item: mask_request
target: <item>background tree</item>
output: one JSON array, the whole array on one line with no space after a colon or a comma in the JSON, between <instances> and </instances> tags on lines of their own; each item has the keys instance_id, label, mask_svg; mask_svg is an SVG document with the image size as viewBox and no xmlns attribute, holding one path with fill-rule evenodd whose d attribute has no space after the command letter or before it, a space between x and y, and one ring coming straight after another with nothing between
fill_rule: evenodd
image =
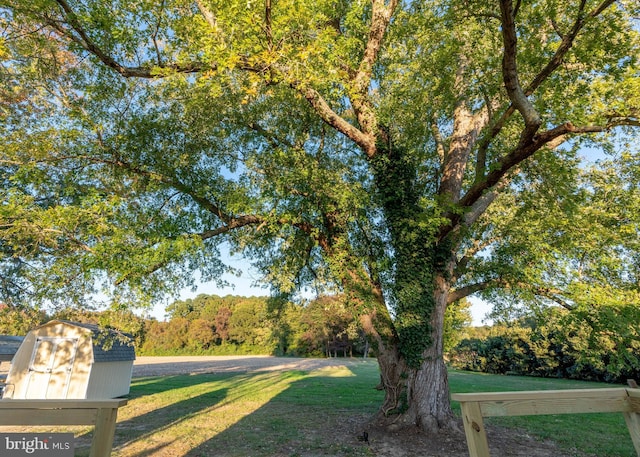
<instances>
[{"instance_id":1,"label":"background tree","mask_svg":"<svg viewBox=\"0 0 640 457\"><path fill-rule=\"evenodd\" d=\"M452 365L458 368L494 373L563 378L606 382L625 383L627 379L636 379L640 371L640 358L638 354L638 335L640 331L640 313L637 306L617 306L602 310L594 310L589 316L557 306L545 309L539 315L493 326L488 334L462 340L449 354Z\"/></svg>"},{"instance_id":2,"label":"background tree","mask_svg":"<svg viewBox=\"0 0 640 457\"><path fill-rule=\"evenodd\" d=\"M211 347L215 341L215 333L209 321L202 319L196 319L189 322L189 334L188 347L195 350L205 350Z\"/></svg>"},{"instance_id":3,"label":"background tree","mask_svg":"<svg viewBox=\"0 0 640 457\"><path fill-rule=\"evenodd\" d=\"M42 314L42 319L37 325L53 320L66 320L76 322L94 324L104 329L113 329L126 334L133 339L133 343L138 349L143 344L145 337L145 323L144 319L136 315L132 310L124 309L110 309L103 311L98 311L86 309L71 308L57 309L53 314L49 315ZM111 343L109 337L105 341L106 346ZM25 333L33 328L36 324L35 323L25 331ZM126 344L132 343L127 339Z\"/></svg>"},{"instance_id":4,"label":"background tree","mask_svg":"<svg viewBox=\"0 0 640 457\"><path fill-rule=\"evenodd\" d=\"M302 308L300 318L301 325L300 332L296 337L297 342L296 347L308 354L319 356L332 356L352 354L354 342L357 341L357 329L353 330L352 324L355 319L343 296L324 296L311 301Z\"/></svg>"},{"instance_id":5,"label":"background tree","mask_svg":"<svg viewBox=\"0 0 640 457\"><path fill-rule=\"evenodd\" d=\"M214 319L215 333L220 342L224 343L229 340L229 320L232 313L230 309L225 306L223 306L218 309Z\"/></svg>"},{"instance_id":6,"label":"background tree","mask_svg":"<svg viewBox=\"0 0 640 457\"><path fill-rule=\"evenodd\" d=\"M583 137L597 144L618 144L617 154L636 154L619 139L639 125L637 2L604 0L514 2L384 1L213 1L119 2L48 0L26 5L22 0L0 0L2 31L2 139L2 246L4 275L20 271L19 281L7 281L35 299L79 301L101 288L121 304L158 300L165 292L193 284L197 269L203 280L215 279L228 269L220 262L218 247L224 243L252 258L279 294L289 295L309 284L344 293L378 355L386 396L380 412L397 423L432 429L453 424L442 350L445 308L474 292L517 291L519 302L550 299L570 303L584 282L578 273L586 249L515 251L519 239L501 220L500 209L523 227L547 210L532 204L552 202L557 221L573 216L575 208L562 202L575 192L572 164ZM564 287L569 273L572 287L542 288L548 280ZM521 272L504 261L517 258L525 268ZM553 270L563 258L566 271Z\"/></svg>"},{"instance_id":7,"label":"background tree","mask_svg":"<svg viewBox=\"0 0 640 457\"><path fill-rule=\"evenodd\" d=\"M0 304L0 334L7 335L21 336L25 335L33 328L47 321L43 312L30 308L20 308L4 304Z\"/></svg>"},{"instance_id":8,"label":"background tree","mask_svg":"<svg viewBox=\"0 0 640 457\"><path fill-rule=\"evenodd\" d=\"M464 298L449 305L444 315L443 334L443 350L446 354L463 339L466 337L466 330L472 325L472 318L470 310L471 305L469 301Z\"/></svg>"}]
</instances>

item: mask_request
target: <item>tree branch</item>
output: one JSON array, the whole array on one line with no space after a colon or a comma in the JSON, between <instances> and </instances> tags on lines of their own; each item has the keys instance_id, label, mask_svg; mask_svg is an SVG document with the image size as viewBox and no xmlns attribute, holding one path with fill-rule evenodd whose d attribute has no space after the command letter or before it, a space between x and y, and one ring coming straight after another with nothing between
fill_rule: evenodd
<instances>
[{"instance_id":1,"label":"tree branch","mask_svg":"<svg viewBox=\"0 0 640 457\"><path fill-rule=\"evenodd\" d=\"M171 187L190 197L200 206L207 211L215 215L228 225L234 218L223 211L219 206L207 199L199 195L189 186L174 178L136 166L119 158L114 154L116 158L112 159L78 155L76 156L57 156L56 160L78 159L96 163L101 163L126 170L137 176L142 176ZM107 147L103 143L101 147Z\"/></svg>"},{"instance_id":2,"label":"tree branch","mask_svg":"<svg viewBox=\"0 0 640 457\"><path fill-rule=\"evenodd\" d=\"M255 122L252 122L247 125L247 127L257 133L261 136L274 148L278 148L282 144L290 148L295 149L295 145L276 136L272 134L267 130L259 124Z\"/></svg>"},{"instance_id":3,"label":"tree branch","mask_svg":"<svg viewBox=\"0 0 640 457\"><path fill-rule=\"evenodd\" d=\"M464 214L463 221L465 226L470 226L477 221L477 220L488 208L495 200L499 194L498 189L494 189L485 193L479 198L474 202L469 211ZM500 186L498 184L496 187Z\"/></svg>"},{"instance_id":4,"label":"tree branch","mask_svg":"<svg viewBox=\"0 0 640 457\"><path fill-rule=\"evenodd\" d=\"M511 177L503 178L489 190L483 193L471 206L462 219L463 223L468 227L475 223L478 219L488 208L498 196L501 190L503 190L509 183L513 175L517 173L519 166L509 171ZM558 138L563 138L562 136Z\"/></svg>"},{"instance_id":5,"label":"tree branch","mask_svg":"<svg viewBox=\"0 0 640 457\"><path fill-rule=\"evenodd\" d=\"M61 9L64 20L71 27L71 31L63 26L60 21L47 16L43 17L45 24L52 27L62 35L67 37L95 56L105 65L125 77L134 77L147 79L160 77L153 68L158 68L170 70L180 73L194 73L206 70L213 70L217 69L217 64L207 64L196 61L183 64L173 63L168 64L160 62L156 65L142 66L128 66L119 62L112 56L106 52L91 38L79 21L75 13L66 0L55 0ZM237 66L239 69L252 72L263 72L266 68L251 63L249 58L241 57ZM199 1L198 6L210 26L215 27L216 23L213 14Z\"/></svg>"},{"instance_id":6,"label":"tree branch","mask_svg":"<svg viewBox=\"0 0 640 457\"><path fill-rule=\"evenodd\" d=\"M377 119L371 105L369 98L369 92L373 68L377 59L388 27L394 12L398 4L398 0L390 0L387 5L385 0L373 0L371 24L369 28L369 34L365 49L357 71L352 79L353 91L350 100L359 123L360 127L365 134L377 136Z\"/></svg>"},{"instance_id":7,"label":"tree branch","mask_svg":"<svg viewBox=\"0 0 640 457\"><path fill-rule=\"evenodd\" d=\"M146 67L128 67L123 65L118 62L111 56L104 52L89 36L78 20L76 15L66 0L55 0L63 12L63 17L75 33L73 33L64 27L57 21L49 17L45 17L45 22L50 26L54 28L64 36L66 36L97 57L106 65L126 77L133 77L150 78L154 76L151 73L151 69Z\"/></svg>"},{"instance_id":8,"label":"tree branch","mask_svg":"<svg viewBox=\"0 0 640 457\"><path fill-rule=\"evenodd\" d=\"M562 39L556 51L545 67L540 71L528 86L526 90L527 95L531 94L560 66L569 50L573 47L574 42L578 34L584 26L586 22L586 18L593 18L599 15L608 7L616 1L614 0L606 0L597 8L587 16L583 13L586 6L586 0L581 0L578 13L575 21L570 31L566 34L560 35Z\"/></svg>"},{"instance_id":9,"label":"tree branch","mask_svg":"<svg viewBox=\"0 0 640 457\"><path fill-rule=\"evenodd\" d=\"M436 150L438 155L440 168L440 172L441 172L445 162L446 158L446 151L444 145L444 140L437 124L437 120L432 116L430 127L436 146Z\"/></svg>"},{"instance_id":10,"label":"tree branch","mask_svg":"<svg viewBox=\"0 0 640 457\"><path fill-rule=\"evenodd\" d=\"M161 19L159 15L156 23L154 29L153 27L152 39L156 53L157 62L158 66L162 66L163 64L161 52L158 43L157 39L160 28L161 23ZM162 0L161 4L161 8L164 9L165 5L164 0Z\"/></svg>"},{"instance_id":11,"label":"tree branch","mask_svg":"<svg viewBox=\"0 0 640 457\"><path fill-rule=\"evenodd\" d=\"M544 67L540 71L529 84L524 91L524 95L528 97L562 64L566 55L572 48L576 38L586 23L586 18L594 18L598 16L615 2L615 0L604 0L600 5L587 15L584 14L584 9L586 5L586 1L582 0L579 8L579 12L573 25L570 31L565 34L561 34L554 22L554 27L561 38L561 42L554 54ZM516 110L515 105L511 104L493 125L481 141L479 145L479 150L486 151L493 139L500 133L506 122Z\"/></svg>"},{"instance_id":12,"label":"tree branch","mask_svg":"<svg viewBox=\"0 0 640 457\"><path fill-rule=\"evenodd\" d=\"M602 132L620 124L613 122L604 126L586 126L576 127L569 122L535 135L527 145L519 145L509 153L503 156L492 168L483 181L474 183L457 203L460 208L469 208L478 212L485 203L480 201L484 194L502 181L506 175L515 167L530 157L540 149L551 144L557 148L557 139L571 135ZM464 216L457 214L448 214L452 223L441 229L438 238L440 240L444 239L448 234L457 229Z\"/></svg>"},{"instance_id":13,"label":"tree branch","mask_svg":"<svg viewBox=\"0 0 640 457\"><path fill-rule=\"evenodd\" d=\"M612 127L621 126L627 126L640 127L640 118L637 112L630 116L626 116L616 112L612 112L607 115L608 121L609 119L608 125Z\"/></svg>"},{"instance_id":14,"label":"tree branch","mask_svg":"<svg viewBox=\"0 0 640 457\"><path fill-rule=\"evenodd\" d=\"M390 0L387 6L384 0L374 0L372 16L368 39L358 70L354 72L348 72L351 76L352 90L349 98L359 124L360 128L354 126L332 110L324 98L313 88L298 81L292 82L291 87L301 93L324 122L356 143L370 159L376 154L376 140L378 133L377 120L369 99L369 91L374 64L377 60L386 31L394 11L398 4L398 0Z\"/></svg>"},{"instance_id":15,"label":"tree branch","mask_svg":"<svg viewBox=\"0 0 640 457\"><path fill-rule=\"evenodd\" d=\"M487 164L487 152L489 144L482 142L478 148L476 155L475 170L475 181L479 181L483 179L486 172ZM486 124L481 128L483 128L487 125L494 125L494 106L496 103L482 90L483 98L485 102L485 108L487 112L486 117Z\"/></svg>"},{"instance_id":16,"label":"tree branch","mask_svg":"<svg viewBox=\"0 0 640 457\"><path fill-rule=\"evenodd\" d=\"M590 126L576 127L569 122L549 130L538 134L526 145L516 147L514 150L504 156L492 167L492 171L488 173L485 180L471 186L471 187L459 202L463 207L469 207L475 203L482 195L487 190L496 185L512 168L525 160L546 145L555 139L564 135L572 134L591 133L596 133L608 130L612 126Z\"/></svg>"},{"instance_id":17,"label":"tree branch","mask_svg":"<svg viewBox=\"0 0 640 457\"><path fill-rule=\"evenodd\" d=\"M486 281L483 282L467 285L455 290L451 291L448 297L447 304L453 303L463 298L465 298L475 293L486 289L492 285L495 281Z\"/></svg>"},{"instance_id":18,"label":"tree branch","mask_svg":"<svg viewBox=\"0 0 640 457\"><path fill-rule=\"evenodd\" d=\"M574 306L569 303L568 301L561 297L562 291L555 289L548 288L544 287L539 287L533 289L534 294L552 301L556 303L564 308L568 310L574 309Z\"/></svg>"},{"instance_id":19,"label":"tree branch","mask_svg":"<svg viewBox=\"0 0 640 457\"><path fill-rule=\"evenodd\" d=\"M264 219L258 216L252 215L244 215L230 218L227 223L223 226L197 234L203 241L228 232L251 225L255 225L263 223Z\"/></svg>"},{"instance_id":20,"label":"tree branch","mask_svg":"<svg viewBox=\"0 0 640 457\"><path fill-rule=\"evenodd\" d=\"M469 247L465 252L463 256L457 261L455 266L454 273L455 278L458 278L467 272L467 265L476 254L490 245L495 242L496 242L497 238L491 238L485 240L479 239L474 241L473 246Z\"/></svg>"},{"instance_id":21,"label":"tree branch","mask_svg":"<svg viewBox=\"0 0 640 457\"><path fill-rule=\"evenodd\" d=\"M363 132L348 122L333 110L319 93L314 89L299 82L292 82L291 86L303 95L323 121L336 130L346 136L363 149L366 155L371 158L375 154L376 148L376 139L374 135Z\"/></svg>"},{"instance_id":22,"label":"tree branch","mask_svg":"<svg viewBox=\"0 0 640 457\"><path fill-rule=\"evenodd\" d=\"M495 279L467 285L450 292L447 303L450 304L467 297L479 291L485 290L494 285L501 284L505 285L504 281L499 279ZM518 287L529 290L534 293L534 294L552 301L569 310L573 309L573 306L568 301L561 297L562 291L557 289L542 287L532 287L529 284L519 283Z\"/></svg>"},{"instance_id":23,"label":"tree branch","mask_svg":"<svg viewBox=\"0 0 640 457\"><path fill-rule=\"evenodd\" d=\"M515 108L519 111L523 118L525 124L525 128L521 134L520 144L524 145L530 141L540 127L542 121L537 111L529 100L521 86L518 75L517 64L517 35L514 16L513 6L511 0L501 0L500 3L502 18L502 31L504 46L504 52L502 62L502 73L505 87L510 100Z\"/></svg>"},{"instance_id":24,"label":"tree branch","mask_svg":"<svg viewBox=\"0 0 640 457\"><path fill-rule=\"evenodd\" d=\"M268 46L269 49L272 49L273 45L272 19L272 9L271 0L265 0L265 23L264 28Z\"/></svg>"},{"instance_id":25,"label":"tree branch","mask_svg":"<svg viewBox=\"0 0 640 457\"><path fill-rule=\"evenodd\" d=\"M446 155L446 159L442 168L442 176L438 193L440 195L447 195L453 203L459 200L465 172L473 146L476 142L478 133L485 120L484 114L473 115L462 102L455 108L454 115L454 127L449 149Z\"/></svg>"},{"instance_id":26,"label":"tree branch","mask_svg":"<svg viewBox=\"0 0 640 457\"><path fill-rule=\"evenodd\" d=\"M192 235L198 236L201 240L205 241L220 235L251 225L265 224L267 222L264 218L254 215L244 215L230 218L223 226ZM321 234L310 224L306 223L296 223L291 225L306 233L324 249L327 243L326 237ZM170 261L159 262L146 269L145 273L150 274L168 265ZM115 281L115 285L121 285L132 275L126 274ZM277 222L281 224L286 224L286 221L282 220Z\"/></svg>"},{"instance_id":27,"label":"tree branch","mask_svg":"<svg viewBox=\"0 0 640 457\"><path fill-rule=\"evenodd\" d=\"M197 6L200 12L204 17L207 23L208 23L212 30L217 30L217 21L215 16L211 10L206 6L202 0L196 0Z\"/></svg>"},{"instance_id":28,"label":"tree branch","mask_svg":"<svg viewBox=\"0 0 640 457\"><path fill-rule=\"evenodd\" d=\"M477 141L477 135L487 121L490 110L482 110L474 115L467 103L466 93L468 88L466 73L468 66L468 58L464 50L458 55L459 65L455 78L455 89L457 99L453 115L453 130L450 141L449 149L445 155L445 160L442 166L442 174L438 191L438 195L445 196L453 203L459 200L465 173L471 152Z\"/></svg>"}]
</instances>

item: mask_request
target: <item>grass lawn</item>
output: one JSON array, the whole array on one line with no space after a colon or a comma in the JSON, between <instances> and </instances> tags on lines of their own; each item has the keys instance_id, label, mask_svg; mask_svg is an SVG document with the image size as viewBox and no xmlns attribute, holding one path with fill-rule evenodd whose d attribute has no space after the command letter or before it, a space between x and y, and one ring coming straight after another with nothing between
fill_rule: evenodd
<instances>
[{"instance_id":1,"label":"grass lawn","mask_svg":"<svg viewBox=\"0 0 640 457\"><path fill-rule=\"evenodd\" d=\"M352 445L346 445L338 441L329 444L326 438L336 433L336 427L347 426L343 419L357 417L366 418L375 412L381 401L381 393L372 388L379 379L376 362L364 361L353 369L339 368L317 370L309 373L301 371L158 377L133 379L129 404L120 410L113 456L128 457L147 455L179 456L295 456L297 450L325 455L346 456L372 456L367 447L356 442Z\"/></svg>"},{"instance_id":2,"label":"grass lawn","mask_svg":"<svg viewBox=\"0 0 640 457\"><path fill-rule=\"evenodd\" d=\"M113 455L117 457L166 456L242 456L263 457L306 455L331 456L372 456L372 451L355 440L338 439L341 433L355 433L358 423L375 413L382 399L382 393L373 389L379 379L376 361L368 360L347 368L332 368L313 371L268 372L245 374L234 373L133 378L129 404L120 410ZM528 434L555 440L567 449L574 449L602 457L627 457L635 454L622 414L571 415L487 418L486 423L528 430ZM560 389L606 387L611 385L560 380L490 375L453 371L449 374L452 392Z\"/></svg>"}]
</instances>

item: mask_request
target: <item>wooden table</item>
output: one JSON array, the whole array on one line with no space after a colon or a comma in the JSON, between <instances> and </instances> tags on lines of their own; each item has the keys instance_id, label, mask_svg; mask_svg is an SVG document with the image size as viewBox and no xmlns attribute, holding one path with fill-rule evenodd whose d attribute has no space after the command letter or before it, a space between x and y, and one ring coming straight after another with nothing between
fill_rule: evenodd
<instances>
[{"instance_id":1,"label":"wooden table","mask_svg":"<svg viewBox=\"0 0 640 457\"><path fill-rule=\"evenodd\" d=\"M93 425L94 429L90 457L108 457L111 453L115 431L118 408L127 404L127 399L99 399L95 400L69 399L42 400L38 399L6 399L0 400L0 425L21 425L32 426L49 425L54 426L77 425Z\"/></svg>"},{"instance_id":2,"label":"wooden table","mask_svg":"<svg viewBox=\"0 0 640 457\"><path fill-rule=\"evenodd\" d=\"M490 457L486 433L482 417L500 416L594 413L623 412L637 455L640 457L640 389L626 388L605 388L598 389L555 390L541 391L468 393L451 394L452 400L460 402L465 431L470 457Z\"/></svg>"}]
</instances>

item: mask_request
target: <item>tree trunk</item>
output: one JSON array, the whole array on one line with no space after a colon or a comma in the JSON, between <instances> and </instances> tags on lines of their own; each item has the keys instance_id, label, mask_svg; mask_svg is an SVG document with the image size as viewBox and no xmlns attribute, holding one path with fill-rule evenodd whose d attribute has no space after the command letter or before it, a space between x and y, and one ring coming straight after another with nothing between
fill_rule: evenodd
<instances>
[{"instance_id":1,"label":"tree trunk","mask_svg":"<svg viewBox=\"0 0 640 457\"><path fill-rule=\"evenodd\" d=\"M445 240L438 243L434 235L441 222L437 213L429 213L419 203L420 197L416 179L416 168L411 159L401 148L394 148L388 143L379 149L379 154L371 164L393 251L394 269L394 280L391 286L393 313L393 343L378 351L382 385L386 393L381 413L386 423L393 423L393 427L417 426L425 431L454 427L454 417L450 407L448 378L443 356L444 315L447 304L454 259L454 243Z\"/></svg>"},{"instance_id":2,"label":"tree trunk","mask_svg":"<svg viewBox=\"0 0 640 457\"><path fill-rule=\"evenodd\" d=\"M443 276L439 276L436 281L437 285L434 294L436 304L431 317L431 334L432 344L423 353L423 360L419 368L413 368L407 365L397 346L379 353L378 360L381 372L382 387L385 391L385 398L379 413L379 419L392 428L417 427L428 432L444 428L459 428L450 406L448 377L443 352L443 328L449 285Z\"/></svg>"},{"instance_id":3,"label":"tree trunk","mask_svg":"<svg viewBox=\"0 0 640 457\"><path fill-rule=\"evenodd\" d=\"M449 284L442 275L437 275L434 293L435 305L431 318L431 346L423 352L423 361L419 369L409 371L407 385L409 408L405 415L405 420L414 424L426 431L442 428L449 428L456 427L453 413L450 406L448 376L444 358L443 341L444 315L446 308L449 288Z\"/></svg>"}]
</instances>

